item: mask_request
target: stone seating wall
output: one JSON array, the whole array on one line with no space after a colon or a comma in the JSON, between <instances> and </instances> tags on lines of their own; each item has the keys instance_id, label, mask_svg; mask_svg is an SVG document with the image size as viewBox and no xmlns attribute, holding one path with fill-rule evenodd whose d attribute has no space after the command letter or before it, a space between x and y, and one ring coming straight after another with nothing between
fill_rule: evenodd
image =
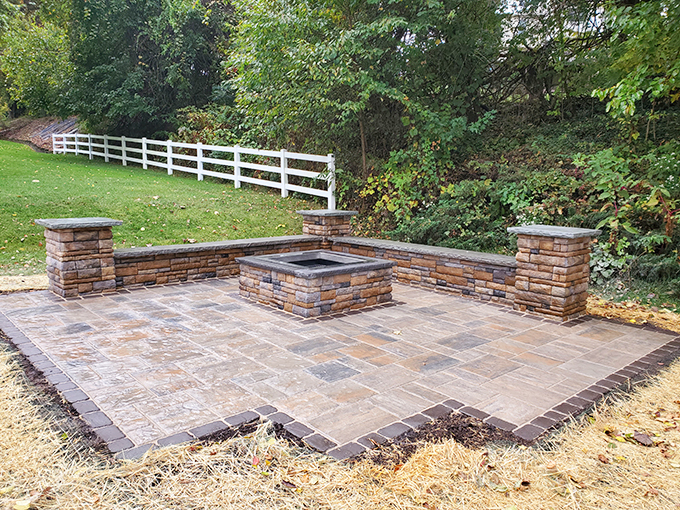
<instances>
[{"instance_id":1,"label":"stone seating wall","mask_svg":"<svg viewBox=\"0 0 680 510\"><path fill-rule=\"evenodd\" d=\"M522 312L538 313L564 320L584 314L588 288L591 238L600 234L598 230L536 225L509 228L518 238L518 253L515 257L376 239L351 237L350 220L355 211L311 210L297 212L303 215L303 235L112 250L111 228L122 222L105 218L40 219L35 222L46 227L47 267L51 291L65 297L74 297L84 293L112 291L122 287L163 284L209 278L230 277L240 273L237 257L323 249L395 261L394 278L401 282L509 305Z\"/></svg>"}]
</instances>

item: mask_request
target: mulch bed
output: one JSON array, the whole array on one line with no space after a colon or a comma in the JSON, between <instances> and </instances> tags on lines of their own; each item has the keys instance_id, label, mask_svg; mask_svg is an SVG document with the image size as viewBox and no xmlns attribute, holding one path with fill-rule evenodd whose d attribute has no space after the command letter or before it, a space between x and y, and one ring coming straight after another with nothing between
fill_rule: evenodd
<instances>
[{"instance_id":1,"label":"mulch bed","mask_svg":"<svg viewBox=\"0 0 680 510\"><path fill-rule=\"evenodd\" d=\"M357 458L367 458L376 464L390 467L405 463L417 450L424 442L438 442L452 439L466 447L472 449L481 448L493 443L508 443L524 445L530 444L511 433L489 425L476 418L467 416L454 411L403 435L373 450L363 454Z\"/></svg>"}]
</instances>

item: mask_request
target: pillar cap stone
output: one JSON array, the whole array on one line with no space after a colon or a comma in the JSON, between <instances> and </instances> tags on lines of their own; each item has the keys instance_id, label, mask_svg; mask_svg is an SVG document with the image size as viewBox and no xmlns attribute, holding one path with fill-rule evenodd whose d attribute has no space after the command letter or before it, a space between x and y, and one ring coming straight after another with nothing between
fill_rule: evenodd
<instances>
[{"instance_id":1,"label":"pillar cap stone","mask_svg":"<svg viewBox=\"0 0 680 510\"><path fill-rule=\"evenodd\" d=\"M508 232L520 235L541 236L546 237L557 238L574 239L586 237L598 237L603 231L596 229L589 229L568 227L545 225L527 225L507 228Z\"/></svg>"},{"instance_id":2,"label":"pillar cap stone","mask_svg":"<svg viewBox=\"0 0 680 510\"><path fill-rule=\"evenodd\" d=\"M304 216L322 216L326 217L349 216L353 216L359 213L356 211L333 210L323 209L319 210L299 210L295 212Z\"/></svg>"},{"instance_id":3,"label":"pillar cap stone","mask_svg":"<svg viewBox=\"0 0 680 510\"><path fill-rule=\"evenodd\" d=\"M36 219L35 223L51 230L71 229L92 228L102 228L122 225L123 221L100 217L86 217L84 218L58 218Z\"/></svg>"}]
</instances>

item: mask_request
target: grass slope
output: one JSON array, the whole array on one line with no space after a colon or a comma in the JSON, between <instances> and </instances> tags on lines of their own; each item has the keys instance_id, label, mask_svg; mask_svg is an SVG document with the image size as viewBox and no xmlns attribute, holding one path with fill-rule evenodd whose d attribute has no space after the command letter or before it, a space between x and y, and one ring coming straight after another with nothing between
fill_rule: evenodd
<instances>
[{"instance_id":1,"label":"grass slope","mask_svg":"<svg viewBox=\"0 0 680 510\"><path fill-rule=\"evenodd\" d=\"M295 210L323 208L320 204L293 198L285 198L262 188L247 188L235 189L231 183L210 179L200 182L195 177L178 173L170 177L163 171L107 164L99 160L90 161L83 156L42 154L20 144L0 140L0 274L32 274L44 271L45 254L43 228L34 224L35 218L82 217L102 216L122 220L124 225L114 228L114 248L208 241L299 234L302 228L302 220Z\"/></svg>"}]
</instances>

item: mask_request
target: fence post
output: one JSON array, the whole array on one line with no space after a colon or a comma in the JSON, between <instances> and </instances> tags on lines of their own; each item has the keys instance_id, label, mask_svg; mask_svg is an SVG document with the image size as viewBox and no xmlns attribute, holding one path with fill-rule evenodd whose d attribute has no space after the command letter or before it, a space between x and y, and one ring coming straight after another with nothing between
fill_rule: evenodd
<instances>
[{"instance_id":1,"label":"fence post","mask_svg":"<svg viewBox=\"0 0 680 510\"><path fill-rule=\"evenodd\" d=\"M108 139L108 135L104 135L104 156L105 162L109 163L109 152Z\"/></svg>"},{"instance_id":2,"label":"fence post","mask_svg":"<svg viewBox=\"0 0 680 510\"><path fill-rule=\"evenodd\" d=\"M123 166L127 166L126 151L126 144L125 137L121 135L121 152L122 164Z\"/></svg>"},{"instance_id":3,"label":"fence post","mask_svg":"<svg viewBox=\"0 0 680 510\"><path fill-rule=\"evenodd\" d=\"M241 186L240 175L241 177L240 159L239 144L234 147L234 188L240 188Z\"/></svg>"},{"instance_id":4,"label":"fence post","mask_svg":"<svg viewBox=\"0 0 680 510\"><path fill-rule=\"evenodd\" d=\"M53 132L52 136L53 154L56 154L56 143L55 145L56 140L56 136Z\"/></svg>"},{"instance_id":5,"label":"fence post","mask_svg":"<svg viewBox=\"0 0 680 510\"><path fill-rule=\"evenodd\" d=\"M281 153L281 182L282 186L281 191L281 196L284 198L288 196L288 184L287 165L286 150L282 148Z\"/></svg>"},{"instance_id":6,"label":"fence post","mask_svg":"<svg viewBox=\"0 0 680 510\"><path fill-rule=\"evenodd\" d=\"M172 153L173 155L172 142L169 140L167 140L167 169L168 175L172 175L173 173L172 164L173 166L173 160Z\"/></svg>"},{"instance_id":7,"label":"fence post","mask_svg":"<svg viewBox=\"0 0 680 510\"><path fill-rule=\"evenodd\" d=\"M88 145L88 151L89 159L91 160L93 159L92 148L92 143L91 134L89 134L87 135Z\"/></svg>"},{"instance_id":8,"label":"fence post","mask_svg":"<svg viewBox=\"0 0 680 510\"><path fill-rule=\"evenodd\" d=\"M203 181L203 173L202 175L203 167L203 154L202 143L198 141L196 150L197 156L197 171L198 181Z\"/></svg>"},{"instance_id":9,"label":"fence post","mask_svg":"<svg viewBox=\"0 0 680 510\"><path fill-rule=\"evenodd\" d=\"M75 140L75 155L78 156L79 154L79 135L80 134L76 133L74 138Z\"/></svg>"},{"instance_id":10,"label":"fence post","mask_svg":"<svg viewBox=\"0 0 680 510\"><path fill-rule=\"evenodd\" d=\"M328 154L329 161L327 166L328 168L328 175L327 179L328 185L328 210L336 210L335 192L336 188L335 175L335 161L334 154Z\"/></svg>"},{"instance_id":11,"label":"fence post","mask_svg":"<svg viewBox=\"0 0 680 510\"><path fill-rule=\"evenodd\" d=\"M147 158L147 140L144 136L142 139L142 163L143 169L148 169Z\"/></svg>"}]
</instances>

